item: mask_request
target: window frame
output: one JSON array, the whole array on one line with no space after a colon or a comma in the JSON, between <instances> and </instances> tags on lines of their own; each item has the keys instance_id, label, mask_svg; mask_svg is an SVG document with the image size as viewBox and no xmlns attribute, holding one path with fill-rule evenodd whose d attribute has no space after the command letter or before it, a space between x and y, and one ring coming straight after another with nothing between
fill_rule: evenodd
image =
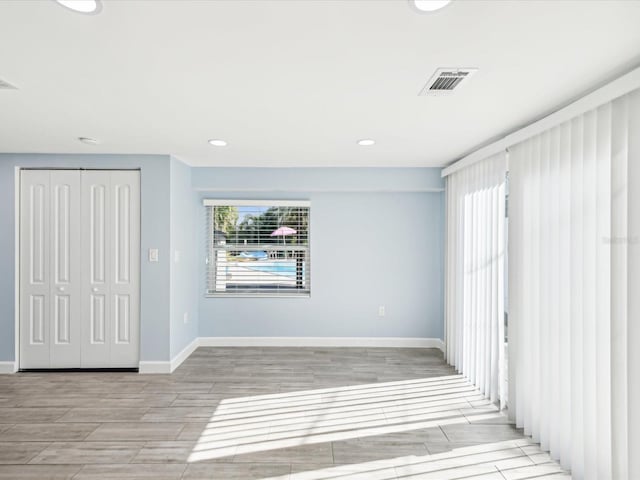
<instances>
[{"instance_id":1,"label":"window frame","mask_svg":"<svg viewBox=\"0 0 640 480\"><path fill-rule=\"evenodd\" d=\"M242 200L205 198L202 203L206 210L206 243L205 276L205 298L311 298L311 202L307 200L254 200L240 199ZM214 208L219 206L226 206L241 207L245 206L266 207L292 207L307 208L307 244L303 247L287 245L285 249L305 251L307 268L306 280L308 285L304 290L297 293L292 293L296 290L271 291L260 293L253 291L232 291L216 292L210 288L212 277L215 286L216 252L221 249L216 248L214 234ZM253 245L246 248L248 250L266 250L281 251L284 249L275 245L272 249L264 245Z\"/></svg>"}]
</instances>

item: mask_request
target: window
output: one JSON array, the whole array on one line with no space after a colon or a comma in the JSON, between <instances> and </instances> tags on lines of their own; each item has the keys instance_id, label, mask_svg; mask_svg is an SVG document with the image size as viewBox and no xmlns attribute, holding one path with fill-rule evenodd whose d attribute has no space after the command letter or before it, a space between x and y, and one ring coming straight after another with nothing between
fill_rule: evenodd
<instances>
[{"instance_id":1,"label":"window","mask_svg":"<svg viewBox=\"0 0 640 480\"><path fill-rule=\"evenodd\" d=\"M263 201L217 200L205 199L204 204L207 208L208 225L207 232L208 257L207 262L207 296L310 296L309 202L299 201Z\"/></svg>"}]
</instances>

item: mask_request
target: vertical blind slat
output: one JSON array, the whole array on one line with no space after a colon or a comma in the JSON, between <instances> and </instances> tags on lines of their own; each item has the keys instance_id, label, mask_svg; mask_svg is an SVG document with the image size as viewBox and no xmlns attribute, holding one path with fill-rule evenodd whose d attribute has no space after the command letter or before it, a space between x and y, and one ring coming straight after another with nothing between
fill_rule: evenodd
<instances>
[{"instance_id":1,"label":"vertical blind slat","mask_svg":"<svg viewBox=\"0 0 640 480\"><path fill-rule=\"evenodd\" d=\"M446 354L448 361L478 387L481 393L492 401L505 400L506 393L503 380L502 362L504 337L504 243L506 154L501 154L447 177L446 324Z\"/></svg>"}]
</instances>

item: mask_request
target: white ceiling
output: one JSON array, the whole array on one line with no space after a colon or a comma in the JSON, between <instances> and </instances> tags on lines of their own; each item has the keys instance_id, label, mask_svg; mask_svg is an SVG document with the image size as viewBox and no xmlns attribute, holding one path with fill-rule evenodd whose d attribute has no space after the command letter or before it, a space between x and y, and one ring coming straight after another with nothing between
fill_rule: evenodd
<instances>
[{"instance_id":1,"label":"white ceiling","mask_svg":"<svg viewBox=\"0 0 640 480\"><path fill-rule=\"evenodd\" d=\"M640 1L456 1L436 14L419 14L404 0L123 1L105 0L100 15L75 14L50 0L4 0L0 2L0 78L19 86L19 91L0 90L0 152L101 153L171 153L191 165L242 166L443 166L492 138L526 123L640 63ZM477 67L481 69L454 96L418 98L417 93L437 67ZM90 147L75 140L80 136L96 137L102 144ZM209 138L228 140L229 146L217 149L206 144ZM363 137L377 140L374 147L360 147L355 142Z\"/></svg>"}]
</instances>

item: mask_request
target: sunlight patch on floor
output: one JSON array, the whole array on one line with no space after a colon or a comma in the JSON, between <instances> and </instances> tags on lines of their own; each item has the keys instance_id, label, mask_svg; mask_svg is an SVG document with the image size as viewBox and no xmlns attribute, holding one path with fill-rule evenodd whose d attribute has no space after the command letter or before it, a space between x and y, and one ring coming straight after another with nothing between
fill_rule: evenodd
<instances>
[{"instance_id":1,"label":"sunlight patch on floor","mask_svg":"<svg viewBox=\"0 0 640 480\"><path fill-rule=\"evenodd\" d=\"M228 399L221 401L201 435L189 458L189 463L275 449L401 432L469 422L469 416L479 420L501 417L500 412L486 401L476 388L459 375L321 389Z\"/></svg>"},{"instance_id":2,"label":"sunlight patch on floor","mask_svg":"<svg viewBox=\"0 0 640 480\"><path fill-rule=\"evenodd\" d=\"M349 465L343 465L308 471L297 472L281 476L265 478L261 480L394 480L398 479L425 480L523 480L527 479L552 480L570 480L571 476L545 454L529 439L518 439L454 449L448 452L433 455L400 457Z\"/></svg>"}]
</instances>

